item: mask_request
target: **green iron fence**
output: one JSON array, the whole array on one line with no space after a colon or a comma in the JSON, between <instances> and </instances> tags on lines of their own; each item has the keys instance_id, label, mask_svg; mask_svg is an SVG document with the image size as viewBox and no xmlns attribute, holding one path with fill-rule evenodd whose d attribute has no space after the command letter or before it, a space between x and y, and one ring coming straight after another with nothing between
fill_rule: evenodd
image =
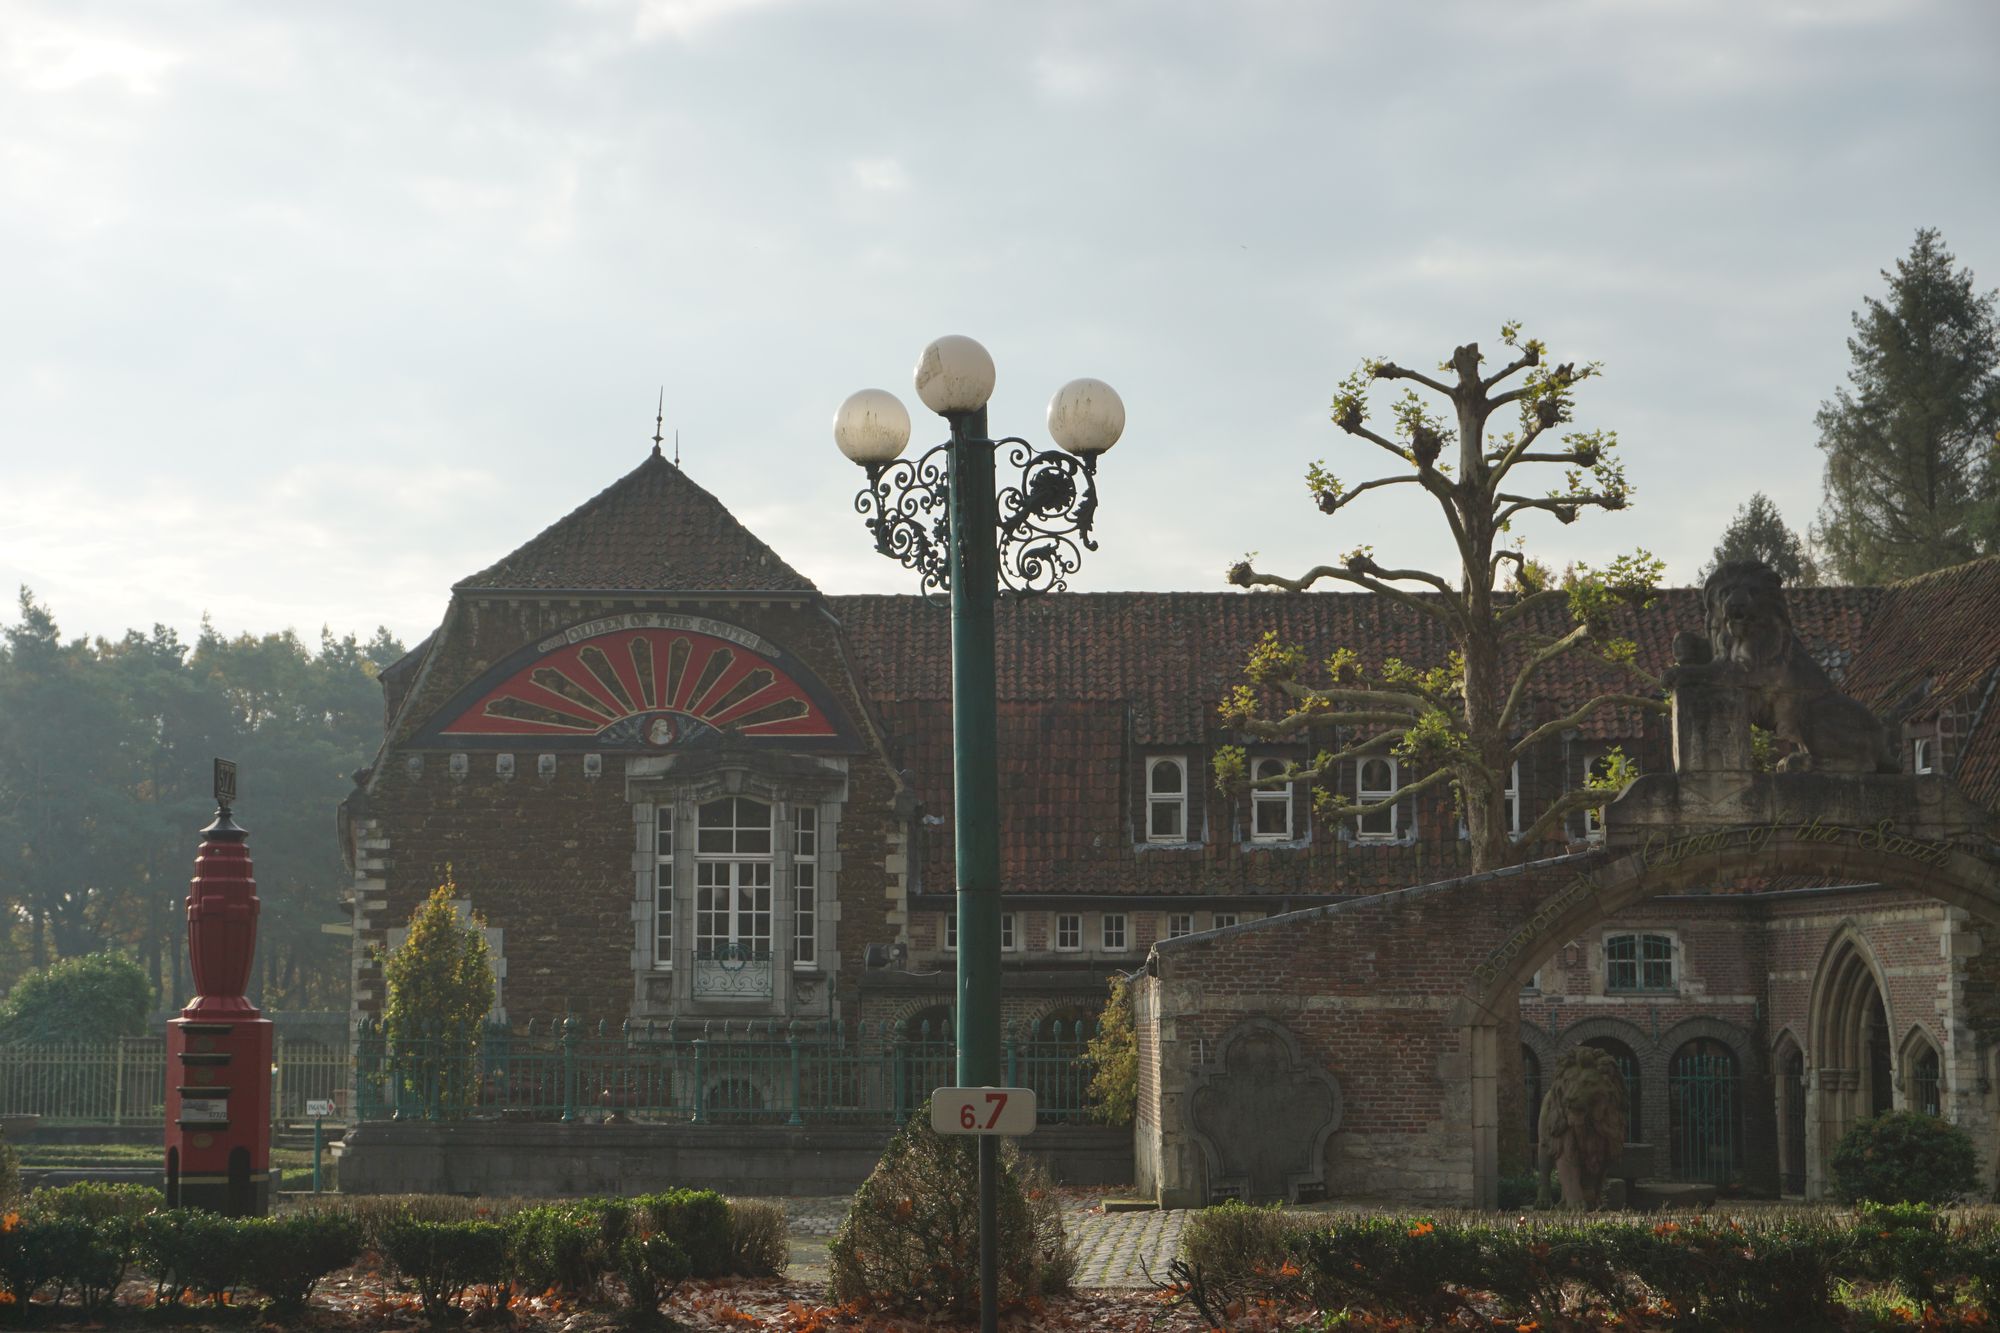
<instances>
[{"instance_id":1,"label":"green iron fence","mask_svg":"<svg viewBox=\"0 0 2000 1333\"><path fill-rule=\"evenodd\" d=\"M138 1037L98 1043L13 1044L0 1046L0 1113L37 1115L50 1124L128 1126L159 1124L163 1121L166 1078L165 1043L159 1037ZM353 1076L346 1044L335 1046L280 1037L274 1041L274 1121L303 1120L308 1099L344 1101Z\"/></svg>"},{"instance_id":2,"label":"green iron fence","mask_svg":"<svg viewBox=\"0 0 2000 1333\"><path fill-rule=\"evenodd\" d=\"M805 1022L627 1023L615 1029L571 1019L513 1030L490 1028L475 1042L437 1036L393 1037L371 1023L357 1037L353 1107L356 1120L486 1118L569 1121L616 1116L636 1120L792 1124L900 1122L937 1088L954 1085L955 1050L949 1032ZM1044 1123L1089 1120L1087 1042L1082 1025L1063 1024L1046 1033L1008 1032L1002 1058L1011 1085L1033 1088Z\"/></svg>"}]
</instances>

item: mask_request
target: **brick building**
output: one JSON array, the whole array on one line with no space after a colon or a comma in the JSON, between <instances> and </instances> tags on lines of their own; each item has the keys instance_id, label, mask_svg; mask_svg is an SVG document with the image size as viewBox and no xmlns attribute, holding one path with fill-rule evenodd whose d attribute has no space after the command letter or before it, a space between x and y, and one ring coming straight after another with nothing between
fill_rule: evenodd
<instances>
[{"instance_id":1,"label":"brick building","mask_svg":"<svg viewBox=\"0 0 2000 1333\"><path fill-rule=\"evenodd\" d=\"M384 673L385 741L342 809L342 837L354 869L354 1011L366 1016L382 1004L376 952L446 875L489 927L504 1017L819 1019L944 1023L952 996L953 911L948 615L916 597L824 594L657 451L638 468L490 568L459 582L438 631ZM1439 662L1450 648L1430 619L1365 594L1066 594L1001 603L997 619L1007 1017L1026 1026L1091 1015L1110 975L1140 968L1154 944L1400 887L1464 876L1467 846L1448 792L1423 794L1355 827L1325 824L1302 789L1225 799L1207 777L1214 748L1244 739L1218 727L1216 709L1257 637L1271 628L1319 655L1346 644L1372 661ZM1949 986L1951 912L1874 890L1783 882L1710 885L1727 904L1659 899L1548 957L1521 997L1523 1079L1578 1040L1600 1041L1626 1061L1638 1096L1634 1130L1657 1142L1672 1133L1671 1061L1690 1052L1733 1062L1742 1097L1768 1098L1807 1039L1788 993L1845 929L1865 1071L1854 1098L1870 1104L1957 1039L1916 994ZM1988 707L2000 669L2000 559L1884 589L1794 589L1791 614L1810 651L1872 704L1897 712L1911 769L1949 774L1989 810L2000 800L2000 727ZM1606 709L1521 760L1509 802L1519 829L1618 745L1650 772L1667 765L1665 731L1652 716ZM1700 623L1697 594L1677 589L1627 627L1646 666L1665 667L1674 631ZM1608 680L1578 661L1546 674L1522 726L1566 714ZM1339 786L1358 799L1397 784L1396 761L1386 753L1343 769ZM1581 815L1524 860L1588 848L1603 830ZM1305 757L1306 746L1252 748L1251 763ZM1730 1151L1768 1144L1775 1131L1756 1119ZM1896 1036L1883 1036L1880 1005L1897 1013Z\"/></svg>"}]
</instances>

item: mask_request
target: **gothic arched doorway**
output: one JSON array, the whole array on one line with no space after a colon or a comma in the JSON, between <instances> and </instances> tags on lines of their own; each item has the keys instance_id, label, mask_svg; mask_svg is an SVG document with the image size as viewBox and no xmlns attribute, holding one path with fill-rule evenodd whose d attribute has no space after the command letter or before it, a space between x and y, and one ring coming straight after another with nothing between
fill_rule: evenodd
<instances>
[{"instance_id":1,"label":"gothic arched doorway","mask_svg":"<svg viewBox=\"0 0 2000 1333\"><path fill-rule=\"evenodd\" d=\"M1877 966L1857 936L1846 933L1833 945L1820 969L1812 991L1811 1080L1817 1095L1817 1157L1820 1165L1829 1160L1835 1146L1855 1123L1893 1109L1894 1074L1890 1019Z\"/></svg>"}]
</instances>

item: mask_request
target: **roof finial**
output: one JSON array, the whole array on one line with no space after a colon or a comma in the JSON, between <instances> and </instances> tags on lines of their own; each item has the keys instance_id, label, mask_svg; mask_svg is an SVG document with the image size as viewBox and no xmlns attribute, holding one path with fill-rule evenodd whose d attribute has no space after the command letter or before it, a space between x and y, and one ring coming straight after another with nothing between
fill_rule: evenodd
<instances>
[{"instance_id":1,"label":"roof finial","mask_svg":"<svg viewBox=\"0 0 2000 1333\"><path fill-rule=\"evenodd\" d=\"M674 437L675 446L674 465L677 469L681 467L681 461L679 437L678 427Z\"/></svg>"},{"instance_id":2,"label":"roof finial","mask_svg":"<svg viewBox=\"0 0 2000 1333\"><path fill-rule=\"evenodd\" d=\"M660 457L662 453L661 447L663 440L662 428L664 405L664 389L662 385L660 392L658 408L656 414L656 430L653 439L652 457ZM676 465L678 465L678 444L676 454Z\"/></svg>"}]
</instances>

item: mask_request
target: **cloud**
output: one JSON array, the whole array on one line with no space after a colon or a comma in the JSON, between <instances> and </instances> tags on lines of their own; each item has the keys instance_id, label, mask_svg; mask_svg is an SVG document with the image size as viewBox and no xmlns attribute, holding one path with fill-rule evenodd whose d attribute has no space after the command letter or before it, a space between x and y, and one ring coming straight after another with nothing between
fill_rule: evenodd
<instances>
[{"instance_id":1,"label":"cloud","mask_svg":"<svg viewBox=\"0 0 2000 1333\"><path fill-rule=\"evenodd\" d=\"M31 14L16 14L0 27L0 68L6 69L17 86L39 93L62 93L89 87L96 94L107 83L133 95L150 96L160 91L164 75L183 59L178 53L147 44L128 35L99 26L41 18Z\"/></svg>"},{"instance_id":2,"label":"cloud","mask_svg":"<svg viewBox=\"0 0 2000 1333\"><path fill-rule=\"evenodd\" d=\"M910 188L910 181L907 173L899 161L888 156L853 160L848 167L848 182L855 188L863 192L886 194L902 194Z\"/></svg>"}]
</instances>

